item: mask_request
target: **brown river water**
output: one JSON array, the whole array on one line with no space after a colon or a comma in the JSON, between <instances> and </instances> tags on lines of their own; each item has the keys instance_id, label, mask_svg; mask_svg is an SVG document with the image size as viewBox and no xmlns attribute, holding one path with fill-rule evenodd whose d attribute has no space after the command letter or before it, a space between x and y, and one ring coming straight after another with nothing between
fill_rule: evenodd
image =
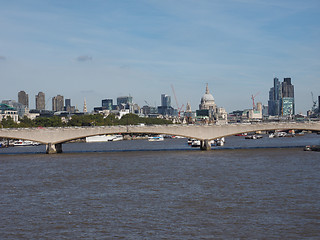
<instances>
[{"instance_id":1,"label":"brown river water","mask_svg":"<svg viewBox=\"0 0 320 240\"><path fill-rule=\"evenodd\" d=\"M310 144L320 144L320 135L310 134L305 136L293 138L246 140L242 137L228 137L224 148L215 148L211 151L202 151L192 148L186 144L186 139L167 139L162 142L150 142L143 140L100 143L76 143L63 145L64 154L46 155L44 146L0 149L0 239L320 239L320 152L307 152L302 150L302 146Z\"/></svg>"}]
</instances>

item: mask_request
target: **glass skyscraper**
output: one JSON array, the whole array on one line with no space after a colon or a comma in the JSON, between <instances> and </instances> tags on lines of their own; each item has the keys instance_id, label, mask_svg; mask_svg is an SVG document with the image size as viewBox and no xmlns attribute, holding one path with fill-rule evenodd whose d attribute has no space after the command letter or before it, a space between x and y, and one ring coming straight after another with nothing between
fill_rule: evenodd
<instances>
[{"instance_id":1,"label":"glass skyscraper","mask_svg":"<svg viewBox=\"0 0 320 240\"><path fill-rule=\"evenodd\" d=\"M278 79L279 78L274 78L274 86L270 89L269 93L268 110L268 114L272 116L286 116L293 115L295 114L294 93L294 87L291 83L291 78L284 78L284 80L281 84Z\"/></svg>"},{"instance_id":2,"label":"glass skyscraper","mask_svg":"<svg viewBox=\"0 0 320 240\"><path fill-rule=\"evenodd\" d=\"M104 107L108 110L112 110L113 106L113 99L106 99L102 100L102 107Z\"/></svg>"}]
</instances>

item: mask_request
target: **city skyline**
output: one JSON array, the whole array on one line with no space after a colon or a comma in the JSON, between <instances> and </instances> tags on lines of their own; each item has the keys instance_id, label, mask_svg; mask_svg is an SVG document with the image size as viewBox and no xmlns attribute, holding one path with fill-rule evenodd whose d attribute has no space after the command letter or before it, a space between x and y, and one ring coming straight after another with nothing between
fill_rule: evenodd
<instances>
[{"instance_id":1,"label":"city skyline","mask_svg":"<svg viewBox=\"0 0 320 240\"><path fill-rule=\"evenodd\" d=\"M145 101L155 106L160 106L160 94L173 95L170 85L173 84L180 105L190 102L192 110L196 110L201 98L205 84L209 84L211 92L219 106L224 107L228 112L251 107L251 95L260 92L256 99L267 106L269 90L275 77L282 79L289 77L295 86L295 103L296 113L304 113L312 107L311 91L316 96L320 95L319 67L320 18L320 3L316 1L270 1L266 3L262 1L197 1L187 0L182 2L174 1L87 1L73 2L58 1L23 0L14 2L1 1L0 18L0 78L5 87L1 87L0 94L2 100L17 98L17 93L23 89L29 96L29 108L35 108L34 96L40 91L46 93L46 101L59 94L71 99L78 109L82 109L85 98L89 111L100 104L102 99L131 95L136 103L143 107ZM170 103L176 108L175 100Z\"/></svg>"}]
</instances>

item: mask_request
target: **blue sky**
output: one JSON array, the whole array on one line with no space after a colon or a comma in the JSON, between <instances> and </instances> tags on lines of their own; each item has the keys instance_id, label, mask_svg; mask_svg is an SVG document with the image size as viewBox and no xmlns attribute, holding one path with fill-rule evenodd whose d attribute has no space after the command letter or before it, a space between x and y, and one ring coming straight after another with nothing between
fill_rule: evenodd
<instances>
[{"instance_id":1,"label":"blue sky","mask_svg":"<svg viewBox=\"0 0 320 240\"><path fill-rule=\"evenodd\" d=\"M172 105L176 106L171 87L173 85L180 105L190 102L193 110L197 110L207 82L218 106L225 107L228 112L252 107L251 95L258 93L256 99L267 106L268 92L273 82L273 76L282 79L290 76L295 87L296 111L304 113L312 107L311 90L315 96L320 95L320 1L316 0L261 1L257 0L95 0L0 0L0 100L17 98L18 91L24 90L28 93L31 107L35 105L34 96L40 91L44 92L48 101L47 109L51 109L51 97L59 94L72 99L72 104L82 110L85 97L89 110L101 105L101 100L130 94L135 102L142 106L146 101L151 105L160 105L160 95L164 93L172 96Z\"/></svg>"}]
</instances>

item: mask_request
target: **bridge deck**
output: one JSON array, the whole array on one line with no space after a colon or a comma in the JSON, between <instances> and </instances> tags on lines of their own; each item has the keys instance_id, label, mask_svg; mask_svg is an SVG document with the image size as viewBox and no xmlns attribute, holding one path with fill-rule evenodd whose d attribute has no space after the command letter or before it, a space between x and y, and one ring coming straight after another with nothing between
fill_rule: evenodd
<instances>
[{"instance_id":1,"label":"bridge deck","mask_svg":"<svg viewBox=\"0 0 320 240\"><path fill-rule=\"evenodd\" d=\"M29 140L53 146L72 140L98 135L111 134L141 133L150 134L163 134L181 136L198 139L204 141L210 140L214 139L247 132L281 130L303 130L320 131L320 122L311 122L295 123L297 122L275 123L242 124L210 125L161 125L139 126L135 125L131 126L112 126L90 127L76 127L54 128L32 128L10 129L0 129L0 137L4 138ZM62 151L61 147L57 148Z\"/></svg>"}]
</instances>

